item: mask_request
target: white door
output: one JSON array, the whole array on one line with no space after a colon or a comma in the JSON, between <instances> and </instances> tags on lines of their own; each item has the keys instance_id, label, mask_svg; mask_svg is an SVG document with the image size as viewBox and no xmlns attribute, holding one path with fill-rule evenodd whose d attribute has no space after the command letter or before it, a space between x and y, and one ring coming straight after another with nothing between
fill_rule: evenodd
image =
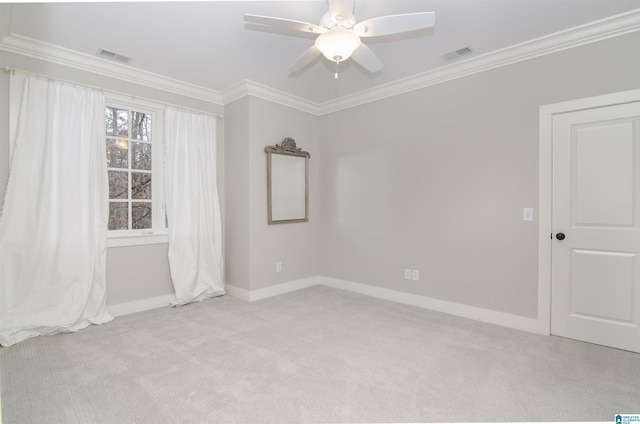
<instances>
[{"instance_id":1,"label":"white door","mask_svg":"<svg viewBox=\"0 0 640 424\"><path fill-rule=\"evenodd\" d=\"M635 102L553 115L553 165L551 307L551 333L557 335L640 353L640 102Z\"/></svg>"}]
</instances>

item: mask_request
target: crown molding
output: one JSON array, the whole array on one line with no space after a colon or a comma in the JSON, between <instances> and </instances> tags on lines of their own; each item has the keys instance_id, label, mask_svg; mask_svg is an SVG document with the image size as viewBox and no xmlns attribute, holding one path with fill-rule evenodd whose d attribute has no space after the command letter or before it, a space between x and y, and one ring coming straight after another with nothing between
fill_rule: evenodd
<instances>
[{"instance_id":1,"label":"crown molding","mask_svg":"<svg viewBox=\"0 0 640 424\"><path fill-rule=\"evenodd\" d=\"M315 103L249 80L241 81L223 92L223 100L227 103L248 95L257 97L320 116L435 85L482 72L577 47L635 32L640 30L640 8L632 11L596 21L555 33L461 61L429 71L398 80L367 90L322 103Z\"/></svg>"},{"instance_id":2,"label":"crown molding","mask_svg":"<svg viewBox=\"0 0 640 424\"><path fill-rule=\"evenodd\" d=\"M249 80L243 80L226 89L221 93L225 104L232 102L246 96L250 96L255 97L286 106L316 115L321 115L320 105L300 97L294 96L285 92L277 90L262 84Z\"/></svg>"},{"instance_id":3,"label":"crown molding","mask_svg":"<svg viewBox=\"0 0 640 424\"><path fill-rule=\"evenodd\" d=\"M216 104L223 105L222 97L218 91L139 69L128 65L113 62L73 50L18 35L14 34L4 37L0 42L0 50L54 63L104 76L113 78L204 101Z\"/></svg>"},{"instance_id":4,"label":"crown molding","mask_svg":"<svg viewBox=\"0 0 640 424\"><path fill-rule=\"evenodd\" d=\"M0 50L18 54L142 85L224 106L245 96L251 96L320 116L409 92L497 68L635 32L640 31L640 8L628 12L582 25L461 61L429 71L387 83L377 87L322 103L316 103L287 93L250 80L243 80L226 89L221 93L211 89L174 79L50 44L17 35L8 35L0 41Z\"/></svg>"},{"instance_id":5,"label":"crown molding","mask_svg":"<svg viewBox=\"0 0 640 424\"><path fill-rule=\"evenodd\" d=\"M572 28L471 58L429 71L398 80L367 90L320 104L320 115L327 114L401 94L497 68L577 47L635 32L640 30L640 8L629 12L592 22Z\"/></svg>"}]
</instances>

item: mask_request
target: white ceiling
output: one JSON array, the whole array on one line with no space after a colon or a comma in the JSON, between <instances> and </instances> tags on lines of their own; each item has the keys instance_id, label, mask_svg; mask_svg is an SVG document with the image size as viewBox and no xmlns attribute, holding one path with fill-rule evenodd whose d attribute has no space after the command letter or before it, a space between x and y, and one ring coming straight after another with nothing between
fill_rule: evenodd
<instances>
[{"instance_id":1,"label":"white ceiling","mask_svg":"<svg viewBox=\"0 0 640 424\"><path fill-rule=\"evenodd\" d=\"M341 63L339 80L334 80L335 64L320 57L298 75L288 76L287 67L313 43L313 38L260 29L245 23L242 16L246 13L274 16L315 23L327 9L325 0L304 1L222 1L200 2L19 3L13 5L10 32L91 55L101 48L132 57L131 66L222 92L242 80L247 79L317 103L325 102L443 66L447 64L440 56L444 53L469 45L479 55L593 21L640 8L640 0L356 0L354 14L359 21L384 15L426 11L434 11L436 15L436 28L383 39L367 39L366 43L384 63L384 69L373 76L351 61Z\"/></svg>"}]
</instances>

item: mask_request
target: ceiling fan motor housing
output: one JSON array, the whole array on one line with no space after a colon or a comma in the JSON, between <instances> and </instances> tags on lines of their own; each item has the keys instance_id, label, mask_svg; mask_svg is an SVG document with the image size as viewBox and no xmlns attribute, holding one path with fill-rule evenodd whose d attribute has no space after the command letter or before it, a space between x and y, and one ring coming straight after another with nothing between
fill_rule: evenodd
<instances>
[{"instance_id":1,"label":"ceiling fan motor housing","mask_svg":"<svg viewBox=\"0 0 640 424\"><path fill-rule=\"evenodd\" d=\"M352 15L346 20L344 16L340 15L331 16L328 10L322 17L319 24L321 26L328 29L341 28L348 29L352 29L356 22L356 18Z\"/></svg>"}]
</instances>

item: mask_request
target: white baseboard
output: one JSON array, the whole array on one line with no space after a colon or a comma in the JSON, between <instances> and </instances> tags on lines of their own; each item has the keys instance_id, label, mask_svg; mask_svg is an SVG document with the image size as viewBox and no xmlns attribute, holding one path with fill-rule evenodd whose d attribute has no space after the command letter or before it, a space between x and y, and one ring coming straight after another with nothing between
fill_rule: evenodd
<instances>
[{"instance_id":1,"label":"white baseboard","mask_svg":"<svg viewBox=\"0 0 640 424\"><path fill-rule=\"evenodd\" d=\"M394 290L322 276L315 276L250 291L226 283L225 288L226 294L244 301L252 302L318 285L341 289L373 297L445 313L478 321L539 334L548 334L541 331L539 323L537 319L441 300ZM167 306L174 298L173 294L107 306L109 311L114 316L119 316Z\"/></svg>"},{"instance_id":2,"label":"white baseboard","mask_svg":"<svg viewBox=\"0 0 640 424\"><path fill-rule=\"evenodd\" d=\"M260 300L313 286L318 284L318 277L309 277L304 279L288 282L256 290L250 291L232 285L226 284L225 289L226 294L244 301L251 302ZM116 304L107 306L109 313L115 317L154 309L169 306L171 302L175 300L175 295L165 295L161 296Z\"/></svg>"},{"instance_id":3,"label":"white baseboard","mask_svg":"<svg viewBox=\"0 0 640 424\"><path fill-rule=\"evenodd\" d=\"M169 307L171 302L175 300L175 296L171 294L122 303L111 305L107 305L107 309L112 316L116 317L130 314L149 310L164 307Z\"/></svg>"},{"instance_id":4,"label":"white baseboard","mask_svg":"<svg viewBox=\"0 0 640 424\"><path fill-rule=\"evenodd\" d=\"M249 291L227 284L225 287L227 294L245 301L252 302L287 293L310 287L319 284L318 279L321 277L310 277L279 284L261 289Z\"/></svg>"},{"instance_id":5,"label":"white baseboard","mask_svg":"<svg viewBox=\"0 0 640 424\"><path fill-rule=\"evenodd\" d=\"M250 291L229 284L225 284L225 292L226 294L238 299L248 302L250 301Z\"/></svg>"},{"instance_id":6,"label":"white baseboard","mask_svg":"<svg viewBox=\"0 0 640 424\"><path fill-rule=\"evenodd\" d=\"M537 319L531 318L485 309L446 301L398 291L386 289L374 286L326 277L317 277L321 285L337 288L382 299L454 315L478 321L535 333L539 333L539 325Z\"/></svg>"}]
</instances>

